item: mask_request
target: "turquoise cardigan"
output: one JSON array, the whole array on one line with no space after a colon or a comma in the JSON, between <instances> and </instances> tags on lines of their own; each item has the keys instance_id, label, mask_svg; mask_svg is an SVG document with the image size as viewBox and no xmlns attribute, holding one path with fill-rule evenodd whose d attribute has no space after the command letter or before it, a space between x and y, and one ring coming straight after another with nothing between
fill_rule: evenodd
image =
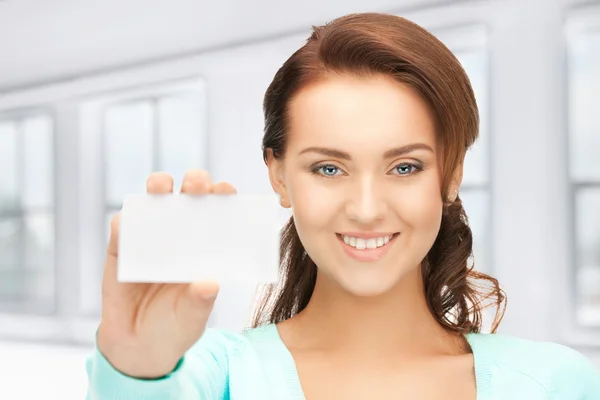
<instances>
[{"instance_id":1,"label":"turquoise cardigan","mask_svg":"<svg viewBox=\"0 0 600 400\"><path fill-rule=\"evenodd\" d=\"M125 376L114 369L97 349L87 362L87 371L89 379L88 400L164 400L171 399L200 400L305 400L292 356L282 342L275 325L271 324L239 333L231 333L209 328L200 340L185 356L174 371L166 377L158 380L139 380ZM467 338L474 354L477 391L477 400L600 400L600 373L587 358L567 347L551 343L534 342L497 334L468 334Z\"/></svg>"}]
</instances>

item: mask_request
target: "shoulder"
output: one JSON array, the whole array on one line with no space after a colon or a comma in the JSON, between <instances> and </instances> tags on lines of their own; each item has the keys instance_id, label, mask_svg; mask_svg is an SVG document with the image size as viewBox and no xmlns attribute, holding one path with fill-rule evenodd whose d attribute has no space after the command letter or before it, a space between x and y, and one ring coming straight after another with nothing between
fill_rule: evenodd
<instances>
[{"instance_id":1,"label":"shoulder","mask_svg":"<svg viewBox=\"0 0 600 400\"><path fill-rule=\"evenodd\" d=\"M600 373L598 369L589 359L579 352L569 347L557 343L533 341L500 334L469 334L468 339L473 351L477 363L494 366L492 373L516 376L529 381L532 385L536 385L553 399L560 399L564 398L585 400L600 399Z\"/></svg>"},{"instance_id":2,"label":"shoulder","mask_svg":"<svg viewBox=\"0 0 600 400\"><path fill-rule=\"evenodd\" d=\"M249 347L256 347L263 344L270 345L275 340L274 335L276 335L274 325L266 325L255 328L247 329L239 332L213 328L207 328L200 340L189 350L194 354L210 352L215 358L230 358L231 356L243 351Z\"/></svg>"}]
</instances>

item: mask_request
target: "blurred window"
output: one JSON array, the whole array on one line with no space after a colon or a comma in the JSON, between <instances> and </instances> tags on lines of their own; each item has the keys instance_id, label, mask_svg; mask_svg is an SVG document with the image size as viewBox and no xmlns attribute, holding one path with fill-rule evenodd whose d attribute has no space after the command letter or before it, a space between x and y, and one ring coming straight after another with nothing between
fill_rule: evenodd
<instances>
[{"instance_id":1,"label":"blurred window","mask_svg":"<svg viewBox=\"0 0 600 400\"><path fill-rule=\"evenodd\" d=\"M206 114L204 108L204 93L200 92L193 93L177 93L154 98L108 104L104 110L103 118L105 191L106 212L105 219L108 227L112 216L120 209L124 195L144 192L146 179L153 171L165 171L174 177L174 187L176 191L180 188L184 173L190 168L207 168L206 129Z\"/></svg>"},{"instance_id":2,"label":"blurred window","mask_svg":"<svg viewBox=\"0 0 600 400\"><path fill-rule=\"evenodd\" d=\"M54 153L53 120L49 115L36 113L15 117L0 118L0 312L17 313L50 314L54 311L55 282L54 277L54 247L55 241L54 218Z\"/></svg>"},{"instance_id":3,"label":"blurred window","mask_svg":"<svg viewBox=\"0 0 600 400\"><path fill-rule=\"evenodd\" d=\"M474 145L467 153L465 160L463 181L459 194L467 214L473 235L473 251L475 268L481 272L492 273L492 257L491 252L492 242L491 233L492 229L490 168L491 162L491 153L489 145L490 136L489 109L489 78L487 38L485 30L482 26L464 26L433 33L449 47L460 61L468 75L476 97L480 115L480 128L479 137Z\"/></svg>"},{"instance_id":4,"label":"blurred window","mask_svg":"<svg viewBox=\"0 0 600 400\"><path fill-rule=\"evenodd\" d=\"M569 173L572 197L574 237L574 260L576 316L579 325L600 327L600 124L598 100L600 96L600 25L595 28L578 30L568 37L569 145Z\"/></svg>"}]
</instances>

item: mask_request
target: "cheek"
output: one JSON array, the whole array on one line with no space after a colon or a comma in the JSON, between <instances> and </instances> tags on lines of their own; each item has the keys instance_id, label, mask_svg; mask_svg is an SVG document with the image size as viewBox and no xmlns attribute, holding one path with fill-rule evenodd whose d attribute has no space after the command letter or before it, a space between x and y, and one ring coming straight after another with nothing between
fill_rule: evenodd
<instances>
[{"instance_id":1,"label":"cheek","mask_svg":"<svg viewBox=\"0 0 600 400\"><path fill-rule=\"evenodd\" d=\"M420 180L410 192L412 192L402 211L403 218L409 227L420 237L433 237L433 241L437 235L441 223L443 204L440 193L440 187L436 176L429 179Z\"/></svg>"},{"instance_id":2,"label":"cheek","mask_svg":"<svg viewBox=\"0 0 600 400\"><path fill-rule=\"evenodd\" d=\"M326 182L321 182L320 178L311 175L307 173L295 173L287 179L288 194L290 199L296 224L299 230L313 231L329 227L331 229L330 223L339 210L340 195L335 195L336 191L331 188Z\"/></svg>"}]
</instances>

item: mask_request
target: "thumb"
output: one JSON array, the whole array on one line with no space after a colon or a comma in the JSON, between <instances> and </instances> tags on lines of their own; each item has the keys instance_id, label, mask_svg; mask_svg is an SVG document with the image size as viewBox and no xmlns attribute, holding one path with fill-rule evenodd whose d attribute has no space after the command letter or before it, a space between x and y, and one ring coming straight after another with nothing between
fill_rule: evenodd
<instances>
[{"instance_id":1,"label":"thumb","mask_svg":"<svg viewBox=\"0 0 600 400\"><path fill-rule=\"evenodd\" d=\"M219 283L207 281L205 282L198 282L187 285L180 297L177 305L176 314L179 325L188 330L198 334L202 333L204 329L214 305L219 289Z\"/></svg>"}]
</instances>

